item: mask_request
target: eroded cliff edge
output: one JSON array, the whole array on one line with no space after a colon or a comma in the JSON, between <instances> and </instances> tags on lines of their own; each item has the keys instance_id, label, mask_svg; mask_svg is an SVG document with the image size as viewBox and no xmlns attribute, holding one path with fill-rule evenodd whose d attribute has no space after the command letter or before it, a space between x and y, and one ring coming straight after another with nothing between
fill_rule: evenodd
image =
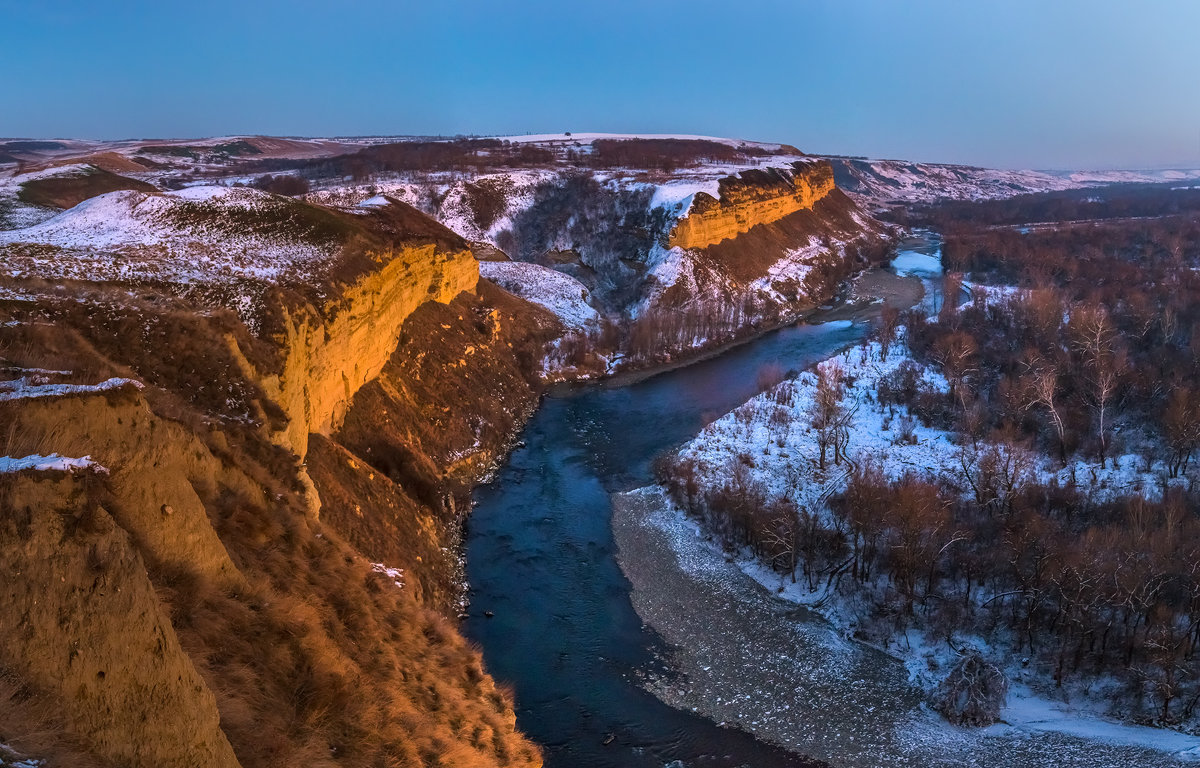
<instances>
[{"instance_id":1,"label":"eroded cliff edge","mask_svg":"<svg viewBox=\"0 0 1200 768\"><path fill-rule=\"evenodd\" d=\"M494 684L450 621L462 585L455 551L470 487L498 456L535 405L551 346L563 335L562 319L481 279L468 242L399 200L338 210L243 188L191 188L175 194L123 189L96 197L28 230L0 233L7 271L0 281L0 412L8 456L88 457L87 469L22 470L5 474L0 519L13 522L0 543L13 564L35 557L60 564L62 580L50 583L59 625L25 603L38 589L14 589L9 598L37 642L0 641L2 736L60 764L190 765L201 749L213 765L375 764L535 765L538 750L516 731L511 698ZM675 329L691 340L708 322L717 341L812 303L863 259L844 246L865 233L856 209L823 181L820 162L782 170L748 171L721 181L719 196L695 200L670 252L686 256L684 278L661 293L663 309L695 323ZM125 627L101 621L112 584L120 584L134 649L147 647L138 637L162 638L148 670L77 658L80 643L104 654L119 646ZM768 311L742 313L754 290L769 292ZM647 323L622 342L632 349L641 329L662 340L664 328ZM88 686L66 686L70 674L87 676ZM164 721L164 701L185 716ZM23 565L16 582L39 570ZM58 655L42 665L39 648Z\"/></svg>"},{"instance_id":2,"label":"eroded cliff edge","mask_svg":"<svg viewBox=\"0 0 1200 768\"><path fill-rule=\"evenodd\" d=\"M685 217L678 220L671 232L669 246L687 249L706 248L736 237L760 225L770 225L797 211L810 210L835 188L832 164L827 161L794 162L790 169L782 168L753 169L720 180L718 198L701 191L696 194Z\"/></svg>"},{"instance_id":3,"label":"eroded cliff edge","mask_svg":"<svg viewBox=\"0 0 1200 768\"><path fill-rule=\"evenodd\" d=\"M408 430L445 442L445 412L432 408L428 393L458 391L490 402L512 389L496 429L478 427L467 446L477 462L500 445L536 397L537 381L519 374L518 354L535 355L560 330L552 317L479 281L475 261L463 240L402 206L367 218L334 221L339 237L315 280L179 282L167 279L77 281L62 292L41 278L8 276L0 304L0 418L8 457L74 457L63 469L9 466L0 475L0 550L11 576L1 597L9 624L0 635L0 726L6 741L55 764L89 765L536 765L539 751L516 731L511 698L493 682L447 616L456 592L453 556L455 472L473 463L466 453L453 462L419 441L362 459L348 415L369 426L381 423L376 405L352 408L367 384L418 393L393 403L385 418L402 418ZM471 384L477 370L505 371L488 389ZM405 370L429 357L425 382L411 382ZM112 260L145 256L138 248L112 248ZM286 206L296 215L324 217L326 212ZM30 244L19 244L14 259L32 258ZM247 295L253 303L253 331L244 318ZM74 248L56 245L56 257L71 258ZM295 236L290 215L279 238ZM460 357L451 365L439 358L449 350Z\"/></svg>"}]
</instances>

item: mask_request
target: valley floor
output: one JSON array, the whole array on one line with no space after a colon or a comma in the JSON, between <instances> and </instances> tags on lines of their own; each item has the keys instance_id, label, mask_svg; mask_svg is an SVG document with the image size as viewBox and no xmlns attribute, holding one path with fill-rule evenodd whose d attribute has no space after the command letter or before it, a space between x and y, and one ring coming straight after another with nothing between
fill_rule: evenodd
<instances>
[{"instance_id":1,"label":"valley floor","mask_svg":"<svg viewBox=\"0 0 1200 768\"><path fill-rule=\"evenodd\" d=\"M1105 703L1081 692L1074 706L1038 695L1038 674L1018 668L1005 670L1013 685L999 723L986 729L956 728L927 706L924 691L952 665L914 630L906 636L913 648L891 643L884 649L848 638L866 610L851 599L795 583L748 557L730 554L658 486L614 496L613 528L621 566L632 584L632 601L639 616L672 648L666 667L674 672L644 680L646 687L665 702L745 730L765 740L839 766L967 766L1038 767L1173 766L1200 762L1200 738L1168 730L1121 724L1099 716ZM735 458L750 466L748 473L773 497L792 492L808 509L823 510L828 493L843 488L847 472L839 466L817 471L816 445L802 425L813 383L807 372L792 385L787 427L772 426L771 415L780 411L774 391L763 394L705 428L679 455L695 461L702 487L718 487ZM849 454L878 463L890 477L917 465L949 477L959 470L960 449L949 434L914 424L916 441L899 446L882 408L871 399L877 378L909 358L901 343L886 357L872 344L834 356L850 379L849 398L856 413ZM1064 470L1048 459L1035 462L1035 472L1064 482L1067 475L1091 476L1097 495L1131 491L1150 494L1155 476L1133 456L1123 456L1104 471L1077 458ZM908 295L920 282L876 271L859 280L856 295L882 297L903 307L919 303L930 312L934 295ZM902 274L924 277L927 289L940 269L935 257L907 251L892 267ZM946 385L935 372L923 372L939 390Z\"/></svg>"},{"instance_id":2,"label":"valley floor","mask_svg":"<svg viewBox=\"0 0 1200 768\"><path fill-rule=\"evenodd\" d=\"M1014 695L1003 715L1005 722L980 731L952 726L924 707L903 662L867 645L847 640L817 614L773 595L720 550L655 487L614 496L613 526L621 566L631 583L636 613L671 646L673 675L646 679L645 686L665 702L750 732L763 739L839 766L873 768L880 766L1003 766L1007 768L1110 768L1184 766L1200 760L1200 739L1169 731L1120 725L1093 718L1065 714L1044 701Z\"/></svg>"}]
</instances>

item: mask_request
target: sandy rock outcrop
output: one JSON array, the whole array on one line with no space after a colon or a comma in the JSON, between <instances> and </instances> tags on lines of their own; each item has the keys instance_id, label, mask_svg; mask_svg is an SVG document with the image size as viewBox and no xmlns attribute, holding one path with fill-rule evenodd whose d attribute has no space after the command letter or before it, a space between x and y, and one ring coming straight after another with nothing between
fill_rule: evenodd
<instances>
[{"instance_id":1,"label":"sandy rock outcrop","mask_svg":"<svg viewBox=\"0 0 1200 768\"><path fill-rule=\"evenodd\" d=\"M745 171L738 176L722 179L719 185L719 199L705 193L697 193L687 215L678 221L670 236L669 246L687 249L709 247L747 232L761 224L770 224L798 211L810 210L835 188L832 166L828 161L795 163L791 171L775 168Z\"/></svg>"},{"instance_id":2,"label":"sandy rock outcrop","mask_svg":"<svg viewBox=\"0 0 1200 768\"><path fill-rule=\"evenodd\" d=\"M362 276L355 284L346 289L333 308L321 315L305 306L285 311L284 332L280 341L284 363L280 375L259 376L249 371L267 394L281 406L290 420L286 429L275 437L278 443L295 452L302 460L307 454L309 433L329 435L339 427L355 393L378 375L395 350L404 321L427 300L448 303L461 293L473 291L479 278L478 266L469 249L449 250L430 244L397 249L380 258L381 268Z\"/></svg>"}]
</instances>

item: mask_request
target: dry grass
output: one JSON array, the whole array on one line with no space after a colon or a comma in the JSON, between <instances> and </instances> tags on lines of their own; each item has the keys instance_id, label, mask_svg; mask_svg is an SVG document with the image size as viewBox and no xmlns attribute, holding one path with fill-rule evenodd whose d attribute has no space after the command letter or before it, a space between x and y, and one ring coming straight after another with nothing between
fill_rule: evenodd
<instances>
[{"instance_id":1,"label":"dry grass","mask_svg":"<svg viewBox=\"0 0 1200 768\"><path fill-rule=\"evenodd\" d=\"M82 174L44 177L25 182L18 193L18 199L25 203L61 209L67 209L98 195L119 190L135 190L155 195L159 191L148 183L116 174L109 171L94 167Z\"/></svg>"},{"instance_id":2,"label":"dry grass","mask_svg":"<svg viewBox=\"0 0 1200 768\"><path fill-rule=\"evenodd\" d=\"M0 669L0 744L14 748L26 757L43 760L47 768L100 768L101 764L70 736L59 709L53 702L37 697L22 681L19 675L13 671ZM4 755L0 752L0 765Z\"/></svg>"},{"instance_id":3,"label":"dry grass","mask_svg":"<svg viewBox=\"0 0 1200 768\"><path fill-rule=\"evenodd\" d=\"M405 321L401 343L377 380L360 389L334 441L313 440L307 462L323 501L322 519L373 560L406 569L406 582L425 605L450 610L458 596L457 564L440 549L455 546L470 487L487 468L535 404L541 383L526 377L546 341L558 328L552 316L482 281L478 297L463 295L448 305L426 304Z\"/></svg>"},{"instance_id":4,"label":"dry grass","mask_svg":"<svg viewBox=\"0 0 1200 768\"><path fill-rule=\"evenodd\" d=\"M299 508L263 509L228 493L212 501L218 531L243 572L250 575L251 587L243 594L229 594L185 574L157 574L162 599L171 607L172 621L183 645L217 696L224 728L243 766L337 765L342 766L530 765L540 761L535 749L515 731L509 698L484 675L479 657L442 616L417 604L414 596L370 570L368 563L327 527L307 521Z\"/></svg>"}]
</instances>

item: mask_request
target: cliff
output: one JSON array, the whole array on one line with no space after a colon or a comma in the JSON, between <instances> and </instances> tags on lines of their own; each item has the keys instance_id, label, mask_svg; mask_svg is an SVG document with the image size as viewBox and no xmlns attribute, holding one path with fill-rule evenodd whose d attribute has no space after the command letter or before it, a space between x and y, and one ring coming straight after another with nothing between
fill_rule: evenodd
<instances>
[{"instance_id":1,"label":"cliff","mask_svg":"<svg viewBox=\"0 0 1200 768\"><path fill-rule=\"evenodd\" d=\"M686 216L678 220L670 235L669 246L687 249L708 247L750 231L755 226L773 223L795 212L813 209L816 204L835 188L832 165L826 161L793 163L791 170L776 168L743 171L740 175L723 178L719 183L719 198L700 191L696 194Z\"/></svg>"},{"instance_id":2,"label":"cliff","mask_svg":"<svg viewBox=\"0 0 1200 768\"><path fill-rule=\"evenodd\" d=\"M328 435L339 427L356 391L377 376L394 351L404 322L419 306L429 301L447 303L462 292L474 291L480 273L471 251L464 247L447 251L430 244L398 248L378 256L379 270L366 273L344 290L334 305L323 314L307 306L285 309L278 341L283 361L281 374L265 374L248 368L266 394L284 409L288 422L286 429L277 434L277 441L302 459L306 456L309 433Z\"/></svg>"},{"instance_id":3,"label":"cliff","mask_svg":"<svg viewBox=\"0 0 1200 768\"><path fill-rule=\"evenodd\" d=\"M0 618L0 729L8 742L56 765L79 761L135 766L421 765L540 765L539 751L516 730L512 699L482 670L481 659L446 618L457 592L454 546L465 479L464 463L419 441L388 467L334 441L341 434L366 435L402 412L412 433L432 434L473 417L511 387L518 420L537 398L536 362L561 327L539 310L479 282L476 265L465 242L407 207L334 219L347 236L301 264L321 269L274 282L174 281L195 248L182 239L157 265L142 247L113 246L119 258L161 268L153 282L101 273L60 295L41 277L0 275L0 417L7 456L83 455L106 470L83 477L36 470L0 474L0 552L6 571ZM495 455L513 424L495 419L503 428L480 430L478 454ZM50 270L105 255L62 246ZM336 214L274 201L269 207L320 222ZM489 389L478 366L514 374ZM452 403L426 403L429 392L471 393ZM392 411L383 412L384 378L387 392L407 392ZM420 383L406 379L427 358Z\"/></svg>"},{"instance_id":4,"label":"cliff","mask_svg":"<svg viewBox=\"0 0 1200 768\"><path fill-rule=\"evenodd\" d=\"M331 436L312 439L307 466L324 503L321 519L372 559L405 569L406 583L425 604L453 611L461 589L456 559L445 557L444 548L454 549L464 517L470 508L469 490L493 464L536 405L542 386L535 366L546 343L561 331L554 317L481 280L475 294L462 294L449 304L426 303L407 320L400 342L379 377L358 391L340 429Z\"/></svg>"}]
</instances>

